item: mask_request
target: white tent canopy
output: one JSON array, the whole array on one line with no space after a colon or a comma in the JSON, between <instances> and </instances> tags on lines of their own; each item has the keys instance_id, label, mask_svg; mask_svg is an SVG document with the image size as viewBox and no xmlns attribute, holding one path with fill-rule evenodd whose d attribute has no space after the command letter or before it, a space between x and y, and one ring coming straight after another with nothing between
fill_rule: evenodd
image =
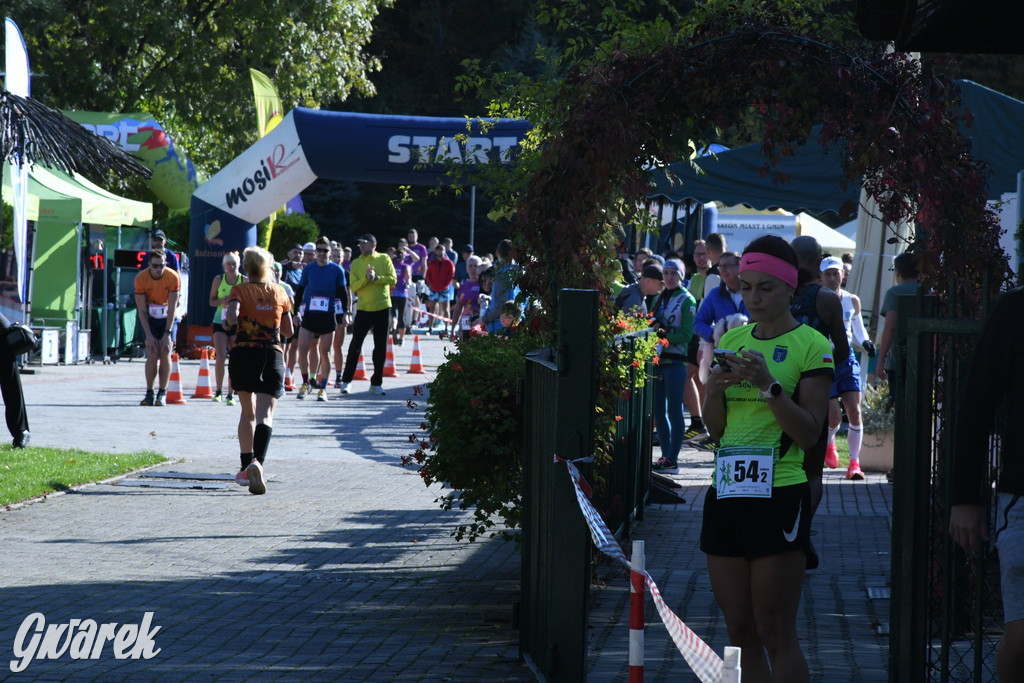
<instances>
[{"instance_id":1,"label":"white tent canopy","mask_svg":"<svg viewBox=\"0 0 1024 683\"><path fill-rule=\"evenodd\" d=\"M904 223L894 227L884 224L878 217L879 211L876 203L862 189L856 226L857 249L846 289L860 298L866 327L870 331L876 328L875 339L880 339L881 327L877 316L885 291L895 284L892 268L894 257L903 251L913 238L914 232L913 225ZM897 238L894 244L887 243L892 236Z\"/></svg>"},{"instance_id":2,"label":"white tent canopy","mask_svg":"<svg viewBox=\"0 0 1024 683\"><path fill-rule=\"evenodd\" d=\"M823 250L835 254L854 252L857 246L856 242L806 213L794 214L780 209L760 211L740 206L722 208L717 217L717 231L725 236L729 250L740 251L753 240L763 235L774 234L788 241L799 235L809 235L815 237L822 246Z\"/></svg>"}]
</instances>

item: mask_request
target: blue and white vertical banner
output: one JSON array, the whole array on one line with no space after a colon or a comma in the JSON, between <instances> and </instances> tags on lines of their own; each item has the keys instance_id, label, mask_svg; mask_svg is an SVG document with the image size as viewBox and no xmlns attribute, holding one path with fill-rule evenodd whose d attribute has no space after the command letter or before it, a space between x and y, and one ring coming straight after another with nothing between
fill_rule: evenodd
<instances>
[{"instance_id":1,"label":"blue and white vertical banner","mask_svg":"<svg viewBox=\"0 0 1024 683\"><path fill-rule=\"evenodd\" d=\"M24 303L28 298L26 277L27 267L27 201L29 181L29 169L25 159L14 158L15 163L11 165L13 200L13 237L16 265L16 278L19 300ZM30 96L30 72L27 51L22 35L17 25L10 18L5 18L5 88L8 92L26 98Z\"/></svg>"},{"instance_id":2,"label":"blue and white vertical banner","mask_svg":"<svg viewBox=\"0 0 1024 683\"><path fill-rule=\"evenodd\" d=\"M225 253L242 250L257 243L256 224L278 209L287 198L293 197L316 179L304 155L295 126L294 112L290 112L281 123L196 190L192 197L190 236L190 278L195 284L190 294L189 313L191 324L210 325L215 311L208 304L207 292L214 277L222 272L222 260Z\"/></svg>"}]
</instances>

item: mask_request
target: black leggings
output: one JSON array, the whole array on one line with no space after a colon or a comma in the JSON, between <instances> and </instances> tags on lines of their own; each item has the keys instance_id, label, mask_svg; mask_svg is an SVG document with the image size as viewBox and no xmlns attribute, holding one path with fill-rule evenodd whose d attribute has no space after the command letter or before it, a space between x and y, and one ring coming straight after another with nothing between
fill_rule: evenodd
<instances>
[{"instance_id":1,"label":"black leggings","mask_svg":"<svg viewBox=\"0 0 1024 683\"><path fill-rule=\"evenodd\" d=\"M390 309L386 308L379 311L368 312L358 309L349 331L351 336L342 380L345 384L351 382L355 372L364 339L368 332L372 329L374 345L372 354L373 372L371 379L371 386L382 386L384 364L386 359L386 348L390 317Z\"/></svg>"},{"instance_id":2,"label":"black leggings","mask_svg":"<svg viewBox=\"0 0 1024 683\"><path fill-rule=\"evenodd\" d=\"M405 318L405 313L407 300L406 297L398 297L392 296L392 305L391 312L397 316L397 329L402 330L406 329Z\"/></svg>"},{"instance_id":3,"label":"black leggings","mask_svg":"<svg viewBox=\"0 0 1024 683\"><path fill-rule=\"evenodd\" d=\"M5 404L6 422L11 435L16 438L24 432L29 431L27 412L19 372L14 356L4 343L0 342L0 389Z\"/></svg>"}]
</instances>

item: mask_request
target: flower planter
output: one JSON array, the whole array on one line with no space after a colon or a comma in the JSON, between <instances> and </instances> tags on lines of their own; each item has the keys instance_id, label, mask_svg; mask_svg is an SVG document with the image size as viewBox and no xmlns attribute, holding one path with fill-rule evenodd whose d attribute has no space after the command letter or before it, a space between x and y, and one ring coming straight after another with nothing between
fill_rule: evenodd
<instances>
[{"instance_id":1,"label":"flower planter","mask_svg":"<svg viewBox=\"0 0 1024 683\"><path fill-rule=\"evenodd\" d=\"M893 455L894 439L892 431L883 431L864 435L860 453L860 466L863 471L886 472L893 468Z\"/></svg>"}]
</instances>

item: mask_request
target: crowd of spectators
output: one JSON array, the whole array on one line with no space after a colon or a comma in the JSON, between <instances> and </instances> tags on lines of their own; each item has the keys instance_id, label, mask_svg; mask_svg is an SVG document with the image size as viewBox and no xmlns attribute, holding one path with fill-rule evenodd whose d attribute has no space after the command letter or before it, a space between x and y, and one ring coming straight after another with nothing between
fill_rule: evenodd
<instances>
[{"instance_id":1,"label":"crowd of spectators","mask_svg":"<svg viewBox=\"0 0 1024 683\"><path fill-rule=\"evenodd\" d=\"M428 237L426 244L420 242L418 230L410 229L405 237L397 239L392 246L377 245L372 235L363 235L374 240L372 249L353 257L353 249L322 236L317 243L293 244L276 268L280 273L280 281L292 288L294 334L285 349L285 387L288 392L298 388L300 398L316 392L318 400L324 400L332 364L335 371L335 387L342 388L347 363L342 348L348 330L359 310L359 297L352 287L352 268L361 258L368 259L380 254L389 258L394 270L394 283L388 285L387 332L395 346L405 345L407 330L418 328L425 334L470 335L474 329L502 335L516 325L523 314L511 315L512 304L518 292L514 284L514 263L511 258L512 246L510 240L501 240L493 254L477 254L473 244L465 244L456 252L451 238ZM336 290L320 292L334 316L332 330L322 321L316 330L303 331L303 319L323 313L304 310L302 299L306 292L302 274L312 265L324 268L333 263L341 271L330 271L337 280ZM295 379L297 365L302 381Z\"/></svg>"},{"instance_id":2,"label":"crowd of spectators","mask_svg":"<svg viewBox=\"0 0 1024 683\"><path fill-rule=\"evenodd\" d=\"M860 373L854 343L873 357L874 348L864 329L859 300L844 289L852 266L852 256L828 257L812 237L797 237L791 244L777 237L756 239L741 252L730 251L723 235L714 232L684 248L659 255L646 248L619 257L623 278L613 287L615 307L627 315L646 315L662 340L653 379L656 438L661 454L652 469L663 474L676 474L681 444L715 453L715 478L705 500L701 547L707 554L713 587L733 643L743 648L743 668L754 675L786 673L785 680L807 680L807 669L796 636L795 621L804 571L817 566L817 555L809 539L810 521L820 498L823 466L837 467L834 438L845 411L851 436L847 479L860 480ZM896 259L898 287L887 294L886 301L915 287L913 258L906 254ZM893 337L895 303L883 305L885 328L879 362L885 362ZM775 599L751 602L751 589L770 574L776 583ZM878 369L880 379L893 372L891 363ZM691 420L685 427L684 404ZM759 626L774 623L771 633Z\"/></svg>"}]
</instances>

